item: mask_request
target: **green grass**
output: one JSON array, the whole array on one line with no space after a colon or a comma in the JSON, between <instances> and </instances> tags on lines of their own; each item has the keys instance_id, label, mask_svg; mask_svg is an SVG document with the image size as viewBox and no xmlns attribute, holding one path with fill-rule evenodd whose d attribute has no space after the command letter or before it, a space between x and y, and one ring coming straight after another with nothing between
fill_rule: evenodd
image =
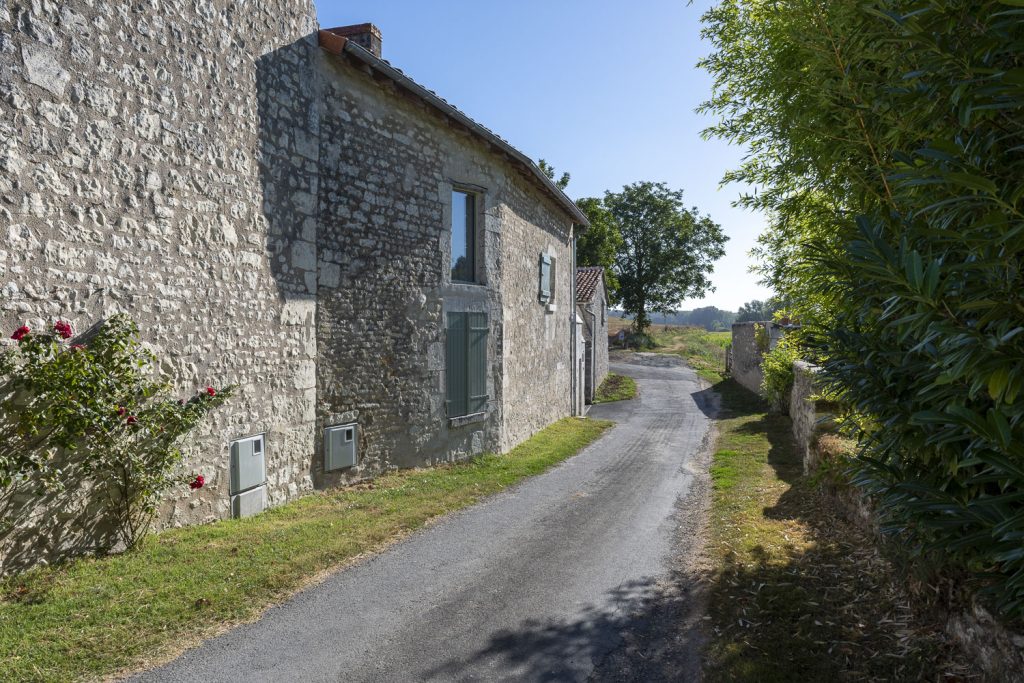
<instances>
[{"instance_id":1,"label":"green grass","mask_svg":"<svg viewBox=\"0 0 1024 683\"><path fill-rule=\"evenodd\" d=\"M789 418L767 414L765 404L730 380L715 386L722 397L723 413L718 424L720 434L711 469L713 486L707 551L711 565L717 568L709 594L705 674L708 681L946 680L944 674L961 675L970 669L945 642L941 624L910 604L898 573L877 551L874 540L836 511L836 501L802 473L802 463L793 443Z\"/></svg>"},{"instance_id":2,"label":"green grass","mask_svg":"<svg viewBox=\"0 0 1024 683\"><path fill-rule=\"evenodd\" d=\"M655 351L681 356L703 378L713 383L720 381L724 375L725 361L725 349L731 342L731 331L711 332L697 327L654 326L650 329L656 345Z\"/></svg>"},{"instance_id":3,"label":"green grass","mask_svg":"<svg viewBox=\"0 0 1024 683\"><path fill-rule=\"evenodd\" d=\"M164 661L228 625L255 619L263 610L331 570L381 548L442 514L463 508L524 478L543 472L598 438L611 423L571 418L555 423L504 456L486 455L467 464L390 473L366 485L310 495L257 516L165 532L149 539L138 551L108 558L77 561L55 567L38 569L0 583L0 677L1 681L94 679Z\"/></svg>"},{"instance_id":4,"label":"green grass","mask_svg":"<svg viewBox=\"0 0 1024 683\"><path fill-rule=\"evenodd\" d=\"M638 388L634 379L630 377L613 373L609 373L596 392L593 402L595 404L632 399L636 397L638 393Z\"/></svg>"}]
</instances>

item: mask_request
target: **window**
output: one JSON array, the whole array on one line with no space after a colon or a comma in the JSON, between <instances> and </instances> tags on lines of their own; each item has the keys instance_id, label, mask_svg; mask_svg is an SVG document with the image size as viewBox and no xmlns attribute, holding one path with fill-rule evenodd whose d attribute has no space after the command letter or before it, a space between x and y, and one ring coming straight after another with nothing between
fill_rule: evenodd
<instances>
[{"instance_id":1,"label":"window","mask_svg":"<svg viewBox=\"0 0 1024 683\"><path fill-rule=\"evenodd\" d=\"M476 273L476 195L458 190L453 190L451 205L451 280L455 282L476 283Z\"/></svg>"},{"instance_id":2,"label":"window","mask_svg":"<svg viewBox=\"0 0 1024 683\"><path fill-rule=\"evenodd\" d=\"M465 416L484 411L488 400L487 387L487 351L488 319L486 313L448 312L447 324L446 366L447 370L447 413L449 418Z\"/></svg>"},{"instance_id":3,"label":"window","mask_svg":"<svg viewBox=\"0 0 1024 683\"><path fill-rule=\"evenodd\" d=\"M552 256L545 254L541 254L540 261L539 298L540 302L544 304L553 302L555 298L555 273L556 259Z\"/></svg>"}]
</instances>

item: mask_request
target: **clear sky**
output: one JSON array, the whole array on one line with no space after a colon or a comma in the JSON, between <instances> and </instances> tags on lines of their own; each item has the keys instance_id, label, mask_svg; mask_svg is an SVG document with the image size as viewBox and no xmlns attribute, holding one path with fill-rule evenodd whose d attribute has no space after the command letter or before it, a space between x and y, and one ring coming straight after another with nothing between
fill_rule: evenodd
<instances>
[{"instance_id":1,"label":"clear sky","mask_svg":"<svg viewBox=\"0 0 1024 683\"><path fill-rule=\"evenodd\" d=\"M383 31L383 57L536 160L542 158L573 177L566 191L570 197L596 196L639 180L661 181L684 190L686 203L712 216L730 237L726 256L716 264L713 280L717 290L700 301L684 301L684 308L707 305L733 310L746 301L766 298L770 294L749 271L749 251L764 224L764 217L730 206L743 189L734 185L718 189L723 172L738 163L743 151L718 141L702 141L699 132L711 122L693 111L710 93L710 78L694 65L710 48L700 40L700 17L711 0L636 0L628 3L621 0L316 0L321 27L373 22Z\"/></svg>"}]
</instances>

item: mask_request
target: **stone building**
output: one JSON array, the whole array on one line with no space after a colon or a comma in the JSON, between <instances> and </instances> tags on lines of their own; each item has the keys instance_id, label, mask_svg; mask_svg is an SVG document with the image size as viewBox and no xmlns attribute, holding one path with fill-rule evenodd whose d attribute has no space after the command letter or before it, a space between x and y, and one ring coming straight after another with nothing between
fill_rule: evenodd
<instances>
[{"instance_id":1,"label":"stone building","mask_svg":"<svg viewBox=\"0 0 1024 683\"><path fill-rule=\"evenodd\" d=\"M584 395L587 403L592 403L597 389L609 373L608 322L607 317L608 303L604 280L604 272L602 267L581 267L576 269L576 305L579 316L582 320L585 345L585 382Z\"/></svg>"},{"instance_id":2,"label":"stone building","mask_svg":"<svg viewBox=\"0 0 1024 683\"><path fill-rule=\"evenodd\" d=\"M572 202L524 155L380 58L381 34L371 25L319 31L312 0L221 3L208 0L147 0L141 3L0 1L0 328L47 327L59 317L81 330L118 311L130 313L184 395L208 384L236 383L240 390L195 435L186 467L205 475L207 487L169 497L160 524L165 527L214 520L279 504L312 489L344 483L388 469L450 461L488 450L505 451L554 420L574 412L573 238L587 221ZM0 549L6 568L97 549L105 543L101 532L80 533L94 512L86 498L42 499L7 491Z\"/></svg>"}]
</instances>

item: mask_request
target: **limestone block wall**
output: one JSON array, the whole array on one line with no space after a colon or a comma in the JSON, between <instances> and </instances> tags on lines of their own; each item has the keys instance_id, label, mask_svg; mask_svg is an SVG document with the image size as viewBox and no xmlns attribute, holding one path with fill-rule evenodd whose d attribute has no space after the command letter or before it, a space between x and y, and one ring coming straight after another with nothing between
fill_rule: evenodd
<instances>
[{"instance_id":1,"label":"limestone block wall","mask_svg":"<svg viewBox=\"0 0 1024 683\"><path fill-rule=\"evenodd\" d=\"M322 473L322 453L315 458L316 481L331 484L365 476L392 467L420 466L459 459L488 450L505 450L569 411L568 369L569 327L563 316L547 312L537 300L538 257L546 249L559 259L557 300L569 301L569 219L521 181L515 172L476 140L454 130L432 112L382 86L343 59L324 52L316 65L322 77L320 220L318 303L318 416L321 426L351 422L359 423L361 464L353 469ZM446 414L445 314L459 311L486 312L490 321L488 403L483 420L451 422ZM451 191L456 187L473 189L478 198L478 285L450 282ZM509 410L517 420L513 434L507 435ZM534 387L520 388L525 376Z\"/></svg>"},{"instance_id":2,"label":"limestone block wall","mask_svg":"<svg viewBox=\"0 0 1024 683\"><path fill-rule=\"evenodd\" d=\"M509 449L558 419L572 414L572 352L570 343L576 306L570 292L576 271L572 259L572 227L570 219L518 179L509 179L504 190L505 201L501 211L501 288L504 319L503 354L503 405L502 450ZM539 263L542 252L554 257L554 282L550 305L539 302Z\"/></svg>"},{"instance_id":3,"label":"limestone block wall","mask_svg":"<svg viewBox=\"0 0 1024 683\"><path fill-rule=\"evenodd\" d=\"M793 363L794 381L790 396L789 413L792 424L792 430L796 446L801 453L805 474L815 470L818 463L815 442L820 426L820 419L824 416L819 413L817 402L813 398L816 391L814 381L818 370L816 366L804 361L797 361Z\"/></svg>"},{"instance_id":4,"label":"limestone block wall","mask_svg":"<svg viewBox=\"0 0 1024 683\"><path fill-rule=\"evenodd\" d=\"M732 341L730 370L733 378L740 384L751 391L760 394L763 377L761 363L763 355L756 342L755 325L769 323L742 322L732 324Z\"/></svg>"},{"instance_id":5,"label":"limestone block wall","mask_svg":"<svg viewBox=\"0 0 1024 683\"><path fill-rule=\"evenodd\" d=\"M588 403L592 401L594 394L606 377L609 371L609 348L607 318L607 307L603 313L604 319L602 323L602 307L604 303L603 284L591 302L576 305L577 309L584 324L584 334L588 344L589 352L586 369L588 374L586 387L587 393L586 398Z\"/></svg>"},{"instance_id":6,"label":"limestone block wall","mask_svg":"<svg viewBox=\"0 0 1024 683\"><path fill-rule=\"evenodd\" d=\"M3 0L0 4L0 329L5 337L21 323L44 329L59 317L82 329L119 310L133 315L183 396L209 384L237 383L239 393L196 434L186 468L203 473L209 485L197 493L184 491L168 500L159 521L162 527L227 517L228 441L266 431L270 497L276 504L312 487L308 455L314 440L316 263L311 250L315 239L316 147L302 131L316 127L314 100L307 87L315 18L312 0L227 3L204 0L147 0L136 2ZM89 519L89 513L69 502L63 514L46 516L50 526L36 527L26 522L39 512L28 502L5 507L0 556L14 562L30 543L42 559L103 545L99 535L75 531L74 519Z\"/></svg>"}]
</instances>

